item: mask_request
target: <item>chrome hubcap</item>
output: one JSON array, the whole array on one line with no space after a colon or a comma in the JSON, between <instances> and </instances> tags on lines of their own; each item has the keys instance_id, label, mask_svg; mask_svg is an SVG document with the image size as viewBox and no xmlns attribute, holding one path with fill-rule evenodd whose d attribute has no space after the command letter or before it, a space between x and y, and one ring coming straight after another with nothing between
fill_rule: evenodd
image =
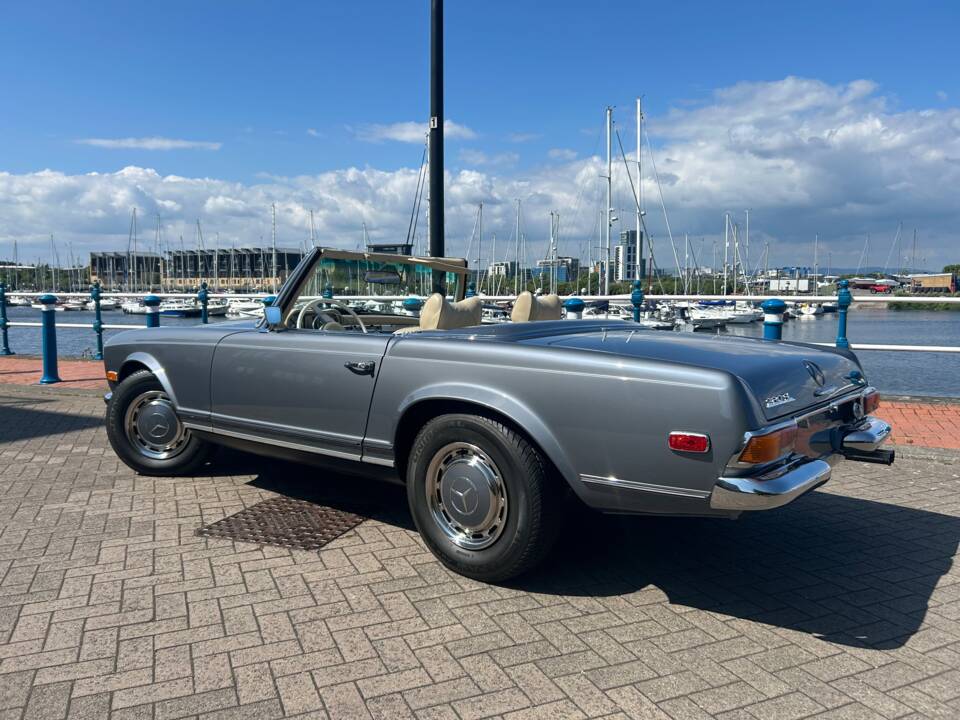
<instances>
[{"instance_id":1,"label":"chrome hubcap","mask_svg":"<svg viewBox=\"0 0 960 720\"><path fill-rule=\"evenodd\" d=\"M443 447L434 455L427 469L426 484L426 496L433 519L451 541L465 549L478 550L491 546L502 534L506 521L508 507L506 489L496 464L478 447L468 443L458 442Z\"/></svg>"},{"instance_id":2,"label":"chrome hubcap","mask_svg":"<svg viewBox=\"0 0 960 720\"><path fill-rule=\"evenodd\" d=\"M176 414L168 397L163 391L149 391L137 397L129 406L126 412L124 425L128 439L133 447L144 456L152 459L161 460L169 459L180 453L184 448L189 436Z\"/></svg>"}]
</instances>

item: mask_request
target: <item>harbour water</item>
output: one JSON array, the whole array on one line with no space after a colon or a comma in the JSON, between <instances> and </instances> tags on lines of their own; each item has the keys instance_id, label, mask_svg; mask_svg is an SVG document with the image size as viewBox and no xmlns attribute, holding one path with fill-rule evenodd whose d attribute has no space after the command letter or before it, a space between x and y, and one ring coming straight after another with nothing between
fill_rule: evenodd
<instances>
[{"instance_id":1,"label":"harbour water","mask_svg":"<svg viewBox=\"0 0 960 720\"><path fill-rule=\"evenodd\" d=\"M887 394L947 397L960 397L960 354L864 351L859 356L871 383ZM960 346L960 312L906 311L856 309L849 312L848 337L851 343ZM834 342L836 337L837 314L818 315L791 319L784 325L783 339L806 342ZM58 353L63 357L90 357L95 346L95 336L92 329L58 328ZM10 328L11 348L19 354L37 354L41 353L39 328ZM125 315L117 311L103 313L103 323L142 327L145 323L144 316ZM40 322L40 311L30 308L7 308L10 322ZM744 325L730 325L718 332L732 335L761 336L762 322ZM80 323L92 325L93 312L78 311L57 314L57 323ZM199 320L162 317L162 325L195 325ZM109 330L104 333L105 339L120 331ZM223 322L226 317L211 318L211 322Z\"/></svg>"}]
</instances>

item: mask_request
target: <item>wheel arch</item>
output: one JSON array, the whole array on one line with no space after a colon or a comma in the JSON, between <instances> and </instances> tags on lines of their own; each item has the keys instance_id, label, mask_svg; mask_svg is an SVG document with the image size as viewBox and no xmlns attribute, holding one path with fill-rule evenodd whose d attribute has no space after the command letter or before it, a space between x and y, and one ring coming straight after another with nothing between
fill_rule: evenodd
<instances>
[{"instance_id":1,"label":"wheel arch","mask_svg":"<svg viewBox=\"0 0 960 720\"><path fill-rule=\"evenodd\" d=\"M418 393L402 405L394 433L395 470L405 482L406 467L413 442L421 428L432 419L441 415L455 413L477 414L501 422L524 437L539 450L571 487L576 485L577 475L570 460L555 436L536 414L520 402L501 393L476 387L460 387L456 389L447 388Z\"/></svg>"},{"instance_id":2,"label":"wheel arch","mask_svg":"<svg viewBox=\"0 0 960 720\"><path fill-rule=\"evenodd\" d=\"M178 405L177 400L168 376L161 363L148 352L134 352L127 356L122 363L118 375L118 381L122 381L139 370L147 370L153 374L161 385L175 407Z\"/></svg>"}]
</instances>

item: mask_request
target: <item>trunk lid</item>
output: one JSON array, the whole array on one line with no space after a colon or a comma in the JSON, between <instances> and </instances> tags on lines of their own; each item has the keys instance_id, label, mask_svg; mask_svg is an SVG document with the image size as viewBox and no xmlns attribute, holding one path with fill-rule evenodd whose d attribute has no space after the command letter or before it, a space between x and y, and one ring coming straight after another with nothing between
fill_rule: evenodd
<instances>
[{"instance_id":1,"label":"trunk lid","mask_svg":"<svg viewBox=\"0 0 960 720\"><path fill-rule=\"evenodd\" d=\"M702 367L729 372L740 378L754 395L768 420L787 416L825 401L838 390L851 385L851 372L862 372L857 362L839 351L795 343L771 342L753 338L626 329L616 330L532 338L520 342L612 354L621 356Z\"/></svg>"}]
</instances>

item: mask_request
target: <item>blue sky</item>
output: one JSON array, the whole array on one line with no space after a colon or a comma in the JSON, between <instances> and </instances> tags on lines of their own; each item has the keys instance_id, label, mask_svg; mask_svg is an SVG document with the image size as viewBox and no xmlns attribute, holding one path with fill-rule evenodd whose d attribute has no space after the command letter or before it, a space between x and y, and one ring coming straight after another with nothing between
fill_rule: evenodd
<instances>
[{"instance_id":1,"label":"blue sky","mask_svg":"<svg viewBox=\"0 0 960 720\"><path fill-rule=\"evenodd\" d=\"M238 183L249 190L273 177L313 176L352 167L392 172L419 166L420 144L378 138L391 124L425 120L428 96L428 1L413 2L96 2L7 3L0 31L0 172L23 178L47 168L70 177L92 172L114 173L130 165L160 174ZM690 119L697 109L723 106L716 93L745 84L778 83L795 76L835 89L861 79L874 83L869 94L883 109L864 101L858 112L904 118L919 110L943 113L941 127L950 128L960 95L957 43L960 5L952 2L808 2L800 3L448 2L446 9L446 116L468 131L447 141L448 169L474 171L515 182L540 182L550 167L598 153L604 105L615 104L628 148L633 148L633 97L643 93L654 145L670 154L672 111ZM204 144L175 150L123 146L128 137L142 147L144 137ZM18 218L5 223L0 188L0 243L18 234ZM920 193L913 223L949 209L928 205ZM801 205L778 210L778 217L806 217L818 209ZM715 213L765 202L744 192L743 202L712 208ZM681 186L664 200L682 218ZM702 219L678 223L704 235L710 230ZM852 249L857 227L848 223L841 233ZM928 233L947 243L943 218ZM795 242L784 229L770 234L773 241ZM386 218L379 218L384 236L398 232ZM681 142L697 144L690 133ZM238 225L229 231L243 239Z\"/></svg>"}]
</instances>

